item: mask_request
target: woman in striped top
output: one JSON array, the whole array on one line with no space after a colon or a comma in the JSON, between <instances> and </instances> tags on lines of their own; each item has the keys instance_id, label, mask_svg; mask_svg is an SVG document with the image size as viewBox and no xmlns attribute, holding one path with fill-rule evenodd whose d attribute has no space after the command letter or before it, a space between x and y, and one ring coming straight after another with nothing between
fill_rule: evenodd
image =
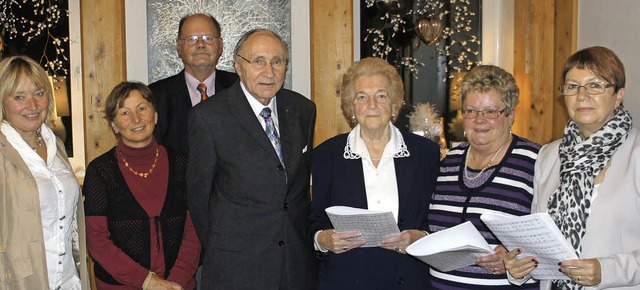
<instances>
[{"instance_id":1,"label":"woman in striped top","mask_svg":"<svg viewBox=\"0 0 640 290\"><path fill-rule=\"evenodd\" d=\"M476 264L464 267L448 272L441 272L434 268L430 268L431 282L431 289L538 289L537 283L526 284L521 287L510 285L505 272L502 258L507 252L497 239L480 220L480 215L485 212L502 212L515 215L529 214L532 200L534 163L540 146L528 140L512 134L511 129L519 96L519 90L512 75L501 68L489 65L482 65L471 70L465 77L461 85L461 96L464 133L468 142L451 149L442 161L428 216L429 232L435 232L446 229L470 220L491 246L495 248L495 253L477 259Z\"/></svg>"}]
</instances>

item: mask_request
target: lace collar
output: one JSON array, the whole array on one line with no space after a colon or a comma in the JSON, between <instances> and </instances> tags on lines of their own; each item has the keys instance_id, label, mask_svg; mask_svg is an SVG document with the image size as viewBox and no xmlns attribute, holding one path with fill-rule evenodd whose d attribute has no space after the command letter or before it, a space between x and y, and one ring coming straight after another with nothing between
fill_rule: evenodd
<instances>
[{"instance_id":1,"label":"lace collar","mask_svg":"<svg viewBox=\"0 0 640 290\"><path fill-rule=\"evenodd\" d=\"M352 129L347 138L347 142L343 156L346 159L360 159L362 158L371 159L369 153L363 140L360 136L360 125L358 124ZM384 150L382 158L388 158L386 157L394 158L409 157L410 155L401 133L399 129L394 126L390 121L389 123L391 133L390 139Z\"/></svg>"}]
</instances>

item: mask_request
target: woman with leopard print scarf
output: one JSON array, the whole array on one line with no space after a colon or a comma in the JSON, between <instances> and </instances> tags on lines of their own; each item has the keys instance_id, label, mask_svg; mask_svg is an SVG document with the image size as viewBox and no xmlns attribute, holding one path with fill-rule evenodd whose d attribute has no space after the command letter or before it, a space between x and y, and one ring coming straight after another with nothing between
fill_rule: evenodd
<instances>
[{"instance_id":1,"label":"woman with leopard print scarf","mask_svg":"<svg viewBox=\"0 0 640 290\"><path fill-rule=\"evenodd\" d=\"M569 58L563 72L564 83L559 89L564 98L570 119L565 127L563 138L544 146L540 151L534 173L534 199L531 212L549 212L556 224L575 250L580 259L560 261L558 269L567 276L565 280L541 281L541 289L638 289L640 285L640 214L640 134L632 125L632 118L622 105L625 94L625 77L624 66L614 52L604 47L590 47L577 52ZM513 283L518 284L528 280L529 274L538 265L535 257L516 258L519 253L517 249L510 252L504 261Z\"/></svg>"}]
</instances>

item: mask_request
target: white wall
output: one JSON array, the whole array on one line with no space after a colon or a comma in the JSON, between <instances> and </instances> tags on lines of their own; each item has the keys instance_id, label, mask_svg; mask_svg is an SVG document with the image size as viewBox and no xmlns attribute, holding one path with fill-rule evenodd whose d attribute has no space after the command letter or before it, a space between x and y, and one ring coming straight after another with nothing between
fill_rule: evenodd
<instances>
[{"instance_id":1,"label":"white wall","mask_svg":"<svg viewBox=\"0 0 640 290\"><path fill-rule=\"evenodd\" d=\"M513 73L514 25L514 0L484 0L482 3L482 39L481 43L482 51L482 63L499 66L509 72Z\"/></svg>"},{"instance_id":2,"label":"white wall","mask_svg":"<svg viewBox=\"0 0 640 290\"><path fill-rule=\"evenodd\" d=\"M597 45L607 47L614 51L624 64L626 72L626 92L624 104L634 118L636 126L640 127L640 35L638 31L640 27L640 1L636 0L579 0L578 49Z\"/></svg>"},{"instance_id":3,"label":"white wall","mask_svg":"<svg viewBox=\"0 0 640 290\"><path fill-rule=\"evenodd\" d=\"M85 161L85 154L83 102L82 73L81 33L80 4L80 0L69 0L69 33L71 77L68 79L72 81L69 84L71 89L72 115L72 129L73 157L68 158L72 167L77 176L84 177Z\"/></svg>"}]
</instances>

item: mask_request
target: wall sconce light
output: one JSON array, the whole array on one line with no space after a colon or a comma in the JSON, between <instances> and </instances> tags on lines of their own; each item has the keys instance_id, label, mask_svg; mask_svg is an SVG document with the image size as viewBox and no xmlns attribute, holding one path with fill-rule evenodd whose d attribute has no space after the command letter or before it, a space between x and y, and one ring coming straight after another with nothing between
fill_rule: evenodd
<instances>
[{"instance_id":1,"label":"wall sconce light","mask_svg":"<svg viewBox=\"0 0 640 290\"><path fill-rule=\"evenodd\" d=\"M460 94L462 81L468 72L454 72L450 81L450 87L449 92L450 90L449 101L449 110L456 111L461 110L461 98Z\"/></svg>"},{"instance_id":2,"label":"wall sconce light","mask_svg":"<svg viewBox=\"0 0 640 290\"><path fill-rule=\"evenodd\" d=\"M67 80L65 76L51 77L50 75L49 79L52 86L53 97L54 101L54 106L50 122L49 124L52 130L63 142L66 140L67 134L66 129L60 117L66 117L70 116L69 96L68 91L67 84Z\"/></svg>"},{"instance_id":3,"label":"wall sconce light","mask_svg":"<svg viewBox=\"0 0 640 290\"><path fill-rule=\"evenodd\" d=\"M4 52L4 39L5 29L3 25L0 29L0 59L2 59L2 56Z\"/></svg>"}]
</instances>

